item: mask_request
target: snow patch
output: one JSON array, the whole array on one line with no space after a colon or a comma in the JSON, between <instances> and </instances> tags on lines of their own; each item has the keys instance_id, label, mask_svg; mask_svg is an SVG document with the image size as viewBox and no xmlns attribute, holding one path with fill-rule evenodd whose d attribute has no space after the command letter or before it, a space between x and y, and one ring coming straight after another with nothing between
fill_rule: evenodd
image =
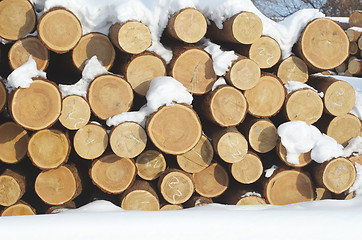
<instances>
[{"instance_id":1,"label":"snow patch","mask_svg":"<svg viewBox=\"0 0 362 240\"><path fill-rule=\"evenodd\" d=\"M256 196L262 198L261 194L260 194L256 192L248 192L244 194L239 198L242 198L252 196ZM274 164L273 167L275 166Z\"/></svg>"},{"instance_id":2,"label":"snow patch","mask_svg":"<svg viewBox=\"0 0 362 240\"><path fill-rule=\"evenodd\" d=\"M355 195L358 196L362 196L362 165L355 163L356 173L356 179L353 185L349 188L348 193L355 192Z\"/></svg>"},{"instance_id":3,"label":"snow patch","mask_svg":"<svg viewBox=\"0 0 362 240\"><path fill-rule=\"evenodd\" d=\"M213 91L219 86L223 85L227 85L226 81L223 77L219 77L214 83L212 87L212 91Z\"/></svg>"},{"instance_id":4,"label":"snow patch","mask_svg":"<svg viewBox=\"0 0 362 240\"><path fill-rule=\"evenodd\" d=\"M273 174L274 172L278 167L275 165L274 164L271 168L264 170L265 174L266 179L267 178L270 178Z\"/></svg>"}]
</instances>

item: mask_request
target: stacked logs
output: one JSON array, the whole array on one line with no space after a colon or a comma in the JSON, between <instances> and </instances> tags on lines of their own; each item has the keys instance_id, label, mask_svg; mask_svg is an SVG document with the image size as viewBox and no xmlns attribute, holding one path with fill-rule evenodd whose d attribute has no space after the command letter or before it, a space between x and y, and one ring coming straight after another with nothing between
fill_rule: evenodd
<instances>
[{"instance_id":1,"label":"stacked logs","mask_svg":"<svg viewBox=\"0 0 362 240\"><path fill-rule=\"evenodd\" d=\"M162 58L146 49L152 44L150 31L146 25L133 21L114 24L109 30L109 36L94 32L83 36L81 24L73 13L65 9L53 9L44 14L36 25L34 9L27 0L2 0L0 4L0 11L15 17L16 21L0 25L0 37L16 42L1 49L8 53L8 59L2 63L3 75L22 65L32 55L39 70L47 70L49 80L35 78L29 88L17 89L8 95L4 84L0 81L0 173L0 203L3 216L56 212L63 208L75 208L97 199L107 199L127 210L169 210L200 206L215 202L229 204L285 204L329 198L341 198L354 182L357 174L351 159L337 158L321 164L313 163L309 152L299 156L299 165L286 162L286 151L277 134L277 128L282 122L298 120L317 125L322 131L345 146L350 139L360 135L361 121L349 113L355 101L355 92L349 84L332 78L311 77L309 73L333 69L345 61L349 54L349 40L343 29L330 19L316 19L307 25L295 47L295 55L281 61L281 49L274 39L262 35L262 24L257 14L242 12L225 21L222 31L212 22L208 25L205 17L196 9L184 9L171 16L164 34L165 46L172 38L173 58L167 66ZM120 113L138 109L146 102L145 97L151 80L156 77L170 75L181 82L194 97L193 107L183 104L164 106L148 117L145 128L134 122L124 122L109 130L104 123L106 119ZM86 61L96 54L107 70L121 75L110 73L96 77L89 86L86 98L75 95L62 98L57 84L71 83L84 67ZM211 55L196 45L205 34L213 41L236 51L238 56L224 76L227 84L211 89L218 76L214 72ZM301 89L287 94L284 84L289 81L306 82L325 95L323 99L311 89ZM36 26L39 37L26 37ZM0 14L1 18L9 19L8 15ZM270 170L273 164L278 168L274 171Z\"/></svg>"}]
</instances>

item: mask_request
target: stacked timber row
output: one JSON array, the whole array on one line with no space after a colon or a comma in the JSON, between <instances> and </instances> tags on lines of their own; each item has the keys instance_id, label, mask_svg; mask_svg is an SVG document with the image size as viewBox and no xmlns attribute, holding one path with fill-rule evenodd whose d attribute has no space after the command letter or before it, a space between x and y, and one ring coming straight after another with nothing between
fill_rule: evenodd
<instances>
[{"instance_id":1,"label":"stacked timber row","mask_svg":"<svg viewBox=\"0 0 362 240\"><path fill-rule=\"evenodd\" d=\"M334 69L344 63L349 56L352 42L356 42L361 50L361 36L358 30L350 29L345 32L338 24L327 18L313 20L306 26L295 48L295 55L281 61L281 50L274 38L262 36L263 26L258 16L249 12L240 12L224 22L222 31L212 22L207 26L207 19L196 9L186 8L171 16L164 33L165 41L173 50L173 57L169 65L157 54L146 50L152 45L151 32L145 24L135 21L119 22L110 27L108 36L94 32L82 36L82 26L74 13L62 8L52 9L44 14L37 23L32 5L26 0L2 0L0 4L0 27L0 37L14 42L1 49L8 58L1 66L3 76L27 62L31 54L39 70L47 70L49 79L35 78L28 88L18 88L9 93L0 80L0 203L2 216L57 212L62 208L76 208L96 199L107 199L127 210L163 210L180 209L213 203L238 204L285 204L329 198L341 198L354 182L356 177L354 162L360 162L357 157L332 159L322 164L313 163L310 152L299 155L299 165L286 161L286 151L277 134L277 128L282 122L298 120L318 126L320 130L345 146L350 139L360 135L361 120L349 113L356 99L354 90L349 84L332 78L310 77L311 73ZM146 101L145 97L153 78L166 75L171 76L183 84L194 97L193 107L183 103L163 106L149 116L144 127L134 122L124 122L113 128L106 127L105 120L120 113L139 109ZM58 85L68 83L84 69L86 61L95 55L110 73L97 76L88 87L86 96L73 95L62 98ZM232 47L238 55L224 76L227 84L212 88L217 78L211 56L197 44L205 35L226 48ZM285 85L289 80L306 83L325 94L323 98L312 90L305 88L287 93ZM350 60L349 72L357 76L361 73L361 59ZM360 22L360 13L354 13L350 22ZM39 35L23 37L35 29Z\"/></svg>"}]
</instances>

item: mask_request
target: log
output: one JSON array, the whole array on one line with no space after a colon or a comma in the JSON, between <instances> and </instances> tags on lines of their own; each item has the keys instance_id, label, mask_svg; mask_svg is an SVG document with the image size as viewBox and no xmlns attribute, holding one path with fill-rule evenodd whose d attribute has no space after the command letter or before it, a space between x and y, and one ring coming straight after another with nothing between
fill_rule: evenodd
<instances>
[{"instance_id":1,"label":"log","mask_svg":"<svg viewBox=\"0 0 362 240\"><path fill-rule=\"evenodd\" d=\"M105 151L108 145L108 135L106 131L103 127L96 124L91 123L81 128L75 133L73 142L74 148L77 154L81 157L85 159L94 159L100 157Z\"/></svg>"},{"instance_id":2,"label":"log","mask_svg":"<svg viewBox=\"0 0 362 240\"><path fill-rule=\"evenodd\" d=\"M60 92L56 84L47 80L39 79L34 79L29 88L19 88L14 91L10 97L9 102L9 110L15 122L26 129L34 131L48 128L54 124L58 119L61 113L62 101Z\"/></svg>"},{"instance_id":3,"label":"log","mask_svg":"<svg viewBox=\"0 0 362 240\"><path fill-rule=\"evenodd\" d=\"M0 161L9 164L15 164L22 160L25 156L27 152L27 148L28 142L29 137L27 131L20 126L12 122L7 122L0 125Z\"/></svg>"},{"instance_id":4,"label":"log","mask_svg":"<svg viewBox=\"0 0 362 240\"><path fill-rule=\"evenodd\" d=\"M307 82L309 76L308 73L308 68L305 62L301 59L295 56L290 56L282 61L279 65L277 71L277 77L285 84L289 81L296 81L304 83Z\"/></svg>"},{"instance_id":5,"label":"log","mask_svg":"<svg viewBox=\"0 0 362 240\"><path fill-rule=\"evenodd\" d=\"M168 203L175 204L181 204L187 201L192 195L195 189L193 181L191 176L187 173L180 170L174 169L168 169L161 175L158 181L158 187L163 197Z\"/></svg>"},{"instance_id":6,"label":"log","mask_svg":"<svg viewBox=\"0 0 362 240\"><path fill-rule=\"evenodd\" d=\"M346 62L343 62L343 63L335 68L335 71L339 74L344 73L347 69L348 66Z\"/></svg>"},{"instance_id":7,"label":"log","mask_svg":"<svg viewBox=\"0 0 362 240\"><path fill-rule=\"evenodd\" d=\"M10 206L14 204L19 201L24 194L26 189L26 181L25 176L22 175L9 169L6 169L0 176L0 187L1 185L0 194L0 205L3 206Z\"/></svg>"},{"instance_id":8,"label":"log","mask_svg":"<svg viewBox=\"0 0 362 240\"><path fill-rule=\"evenodd\" d=\"M147 26L141 22L133 21L129 21L122 23L117 23L112 25L109 30L109 36L113 44L120 50L127 53L134 54L138 54L144 51L151 46L152 41L151 38L151 33Z\"/></svg>"},{"instance_id":9,"label":"log","mask_svg":"<svg viewBox=\"0 0 362 240\"><path fill-rule=\"evenodd\" d=\"M348 71L352 74L356 76L362 76L362 59L355 59L351 61L350 62L348 65Z\"/></svg>"},{"instance_id":10,"label":"log","mask_svg":"<svg viewBox=\"0 0 362 240\"><path fill-rule=\"evenodd\" d=\"M88 101L92 111L97 117L103 120L121 113L129 111L132 105L134 96L133 91L129 83L121 77L116 75L107 74L96 77L89 86L87 96Z\"/></svg>"},{"instance_id":11,"label":"log","mask_svg":"<svg viewBox=\"0 0 362 240\"><path fill-rule=\"evenodd\" d=\"M211 56L207 52L200 48L194 47L186 47L179 49L175 49L174 54L169 66L169 75L181 82L187 89L190 93L200 95L204 94L210 91L217 77L214 71L213 66L213 62Z\"/></svg>"},{"instance_id":12,"label":"log","mask_svg":"<svg viewBox=\"0 0 362 240\"><path fill-rule=\"evenodd\" d=\"M264 195L266 199L269 204L278 205L283 205L301 202L314 200L315 196L315 189L312 182L310 176L306 173L297 169L293 170L286 170L276 170L272 176L265 182L264 191Z\"/></svg>"},{"instance_id":13,"label":"log","mask_svg":"<svg viewBox=\"0 0 362 240\"><path fill-rule=\"evenodd\" d=\"M157 179L166 169L167 165L165 158L161 152L154 150L146 150L137 157L136 162L137 172L138 176L145 180L150 181Z\"/></svg>"},{"instance_id":14,"label":"log","mask_svg":"<svg viewBox=\"0 0 362 240\"><path fill-rule=\"evenodd\" d=\"M114 154L108 154L94 161L90 170L90 176L94 184L106 193L113 194L118 194L123 192L131 186L135 180L136 174L137 169L133 159L120 157Z\"/></svg>"},{"instance_id":15,"label":"log","mask_svg":"<svg viewBox=\"0 0 362 240\"><path fill-rule=\"evenodd\" d=\"M252 189L249 187L241 186L241 187L230 189L226 192L224 198L225 198L225 202L230 205L259 205L266 204L266 200L262 197L260 193L256 192Z\"/></svg>"},{"instance_id":16,"label":"log","mask_svg":"<svg viewBox=\"0 0 362 240\"><path fill-rule=\"evenodd\" d=\"M214 152L213 147L211 143L205 135L202 135L198 143L189 151L183 154L177 155L176 154L176 159L178 164L183 171L190 173L194 173L202 171L204 169L210 165L212 161L214 156Z\"/></svg>"},{"instance_id":17,"label":"log","mask_svg":"<svg viewBox=\"0 0 362 240\"><path fill-rule=\"evenodd\" d=\"M346 114L346 115L335 117L330 121L327 127L326 134L331 137L335 139L337 143L342 144L345 148L348 144L348 141L351 139L356 137L360 135L360 133L362 125L360 119L355 116L351 114Z\"/></svg>"},{"instance_id":18,"label":"log","mask_svg":"<svg viewBox=\"0 0 362 240\"><path fill-rule=\"evenodd\" d=\"M154 53L148 52L144 52L144 53L132 56L130 60L125 65L125 69L123 72L124 75L134 91L138 94L142 96L146 96L147 91L148 91L151 80L157 77L166 75L166 66L164 60L160 57Z\"/></svg>"},{"instance_id":19,"label":"log","mask_svg":"<svg viewBox=\"0 0 362 240\"><path fill-rule=\"evenodd\" d=\"M310 89L302 89L291 92L287 95L283 109L285 113L286 117L289 121L303 121L308 124L312 124L318 121L322 116L324 107L322 98L318 94L318 93Z\"/></svg>"},{"instance_id":20,"label":"log","mask_svg":"<svg viewBox=\"0 0 362 240\"><path fill-rule=\"evenodd\" d=\"M261 160L258 155L250 151L246 154L246 156L241 161L231 164L230 171L234 179L239 182L243 184L250 184L255 182L262 176L263 172L263 165Z\"/></svg>"},{"instance_id":21,"label":"log","mask_svg":"<svg viewBox=\"0 0 362 240\"><path fill-rule=\"evenodd\" d=\"M94 56L97 56L97 59L102 62L102 64L108 71L112 67L115 59L115 50L109 38L105 35L100 33L93 32L85 35L81 37L79 41L72 51L72 59L75 67L81 71L83 70L87 60Z\"/></svg>"},{"instance_id":22,"label":"log","mask_svg":"<svg viewBox=\"0 0 362 240\"><path fill-rule=\"evenodd\" d=\"M207 29L207 23L206 19L202 13L196 9L192 8L186 8L179 11L169 18L166 30L169 35L178 40L187 43L195 43L199 41L203 38L206 33Z\"/></svg>"},{"instance_id":23,"label":"log","mask_svg":"<svg viewBox=\"0 0 362 240\"><path fill-rule=\"evenodd\" d=\"M57 53L64 53L69 51L74 48L79 41L82 35L82 27L80 22L74 14L68 10L60 8L54 8L43 14L39 21L37 28L40 40L44 43L47 48Z\"/></svg>"},{"instance_id":24,"label":"log","mask_svg":"<svg viewBox=\"0 0 362 240\"><path fill-rule=\"evenodd\" d=\"M217 124L223 127L229 127L239 125L244 119L246 115L248 107L245 97L241 91L231 86L223 85L218 87L214 90L208 93L203 99L199 106L201 114L208 120Z\"/></svg>"},{"instance_id":25,"label":"log","mask_svg":"<svg viewBox=\"0 0 362 240\"><path fill-rule=\"evenodd\" d=\"M276 115L280 110L283 105L285 98L286 94L286 90L280 80L276 76L272 75L263 75L257 85L253 89L245 90L244 95L248 103L248 113L256 117L270 117Z\"/></svg>"},{"instance_id":26,"label":"log","mask_svg":"<svg viewBox=\"0 0 362 240\"><path fill-rule=\"evenodd\" d=\"M44 203L51 205L61 205L76 198L82 191L82 185L81 180L78 174L78 171L74 164L64 165L54 169L42 171L36 178L34 187L36 193Z\"/></svg>"},{"instance_id":27,"label":"log","mask_svg":"<svg viewBox=\"0 0 362 240\"><path fill-rule=\"evenodd\" d=\"M358 40L362 33L362 30L358 31L358 30L354 28L350 28L346 30L346 33L348 37L350 42L356 42Z\"/></svg>"},{"instance_id":28,"label":"log","mask_svg":"<svg viewBox=\"0 0 362 240\"><path fill-rule=\"evenodd\" d=\"M183 209L183 206L180 204L167 204L163 205L160 209L160 211L164 211L175 210L179 210Z\"/></svg>"},{"instance_id":29,"label":"log","mask_svg":"<svg viewBox=\"0 0 362 240\"><path fill-rule=\"evenodd\" d=\"M56 214L62 212L63 210L72 209L76 209L76 203L75 205L74 201L70 201L68 202L67 202L61 205L53 206L49 207L45 212L47 214Z\"/></svg>"},{"instance_id":30,"label":"log","mask_svg":"<svg viewBox=\"0 0 362 240\"><path fill-rule=\"evenodd\" d=\"M358 46L360 50L360 54L362 51L361 52L362 49L362 35L358 40Z\"/></svg>"},{"instance_id":31,"label":"log","mask_svg":"<svg viewBox=\"0 0 362 240\"><path fill-rule=\"evenodd\" d=\"M7 207L1 212L0 216L4 217L5 216L13 216L32 215L36 215L36 210L26 202L20 200L19 202L13 205Z\"/></svg>"},{"instance_id":32,"label":"log","mask_svg":"<svg viewBox=\"0 0 362 240\"><path fill-rule=\"evenodd\" d=\"M328 199L332 199L332 193L328 190L325 188L321 187L317 187L316 190L316 196L315 200L321 200Z\"/></svg>"},{"instance_id":33,"label":"log","mask_svg":"<svg viewBox=\"0 0 362 240\"><path fill-rule=\"evenodd\" d=\"M358 46L356 42L350 42L349 47L349 54L352 55L356 55L359 51L359 50Z\"/></svg>"},{"instance_id":34,"label":"log","mask_svg":"<svg viewBox=\"0 0 362 240\"><path fill-rule=\"evenodd\" d=\"M344 158L340 157L323 163L315 167L314 172L314 176L316 181L318 185L325 188L331 192L338 194L342 193L349 189L353 184L356 178L356 170L352 162Z\"/></svg>"},{"instance_id":35,"label":"log","mask_svg":"<svg viewBox=\"0 0 362 240\"><path fill-rule=\"evenodd\" d=\"M174 105L162 107L156 112L148 118L146 126L147 132L150 139L157 148L166 153L175 155L182 154L191 150L198 142L202 134L200 121L195 111L189 106L182 104L174 104Z\"/></svg>"},{"instance_id":36,"label":"log","mask_svg":"<svg viewBox=\"0 0 362 240\"><path fill-rule=\"evenodd\" d=\"M7 40L11 41L15 41L30 33L34 30L36 23L36 15L33 7L30 1L26 0L4 0L0 2L0 37Z\"/></svg>"},{"instance_id":37,"label":"log","mask_svg":"<svg viewBox=\"0 0 362 240\"><path fill-rule=\"evenodd\" d=\"M195 185L195 189L197 193L204 197L211 198L217 197L224 193L227 189L229 185L229 176L227 172L219 163L214 163L205 169L192 175Z\"/></svg>"},{"instance_id":38,"label":"log","mask_svg":"<svg viewBox=\"0 0 362 240\"><path fill-rule=\"evenodd\" d=\"M88 103L83 97L76 95L70 95L72 96L68 96L62 100L62 109L61 114L59 118L59 122L67 129L72 130L77 130L85 126L89 121L91 116L91 112L90 107Z\"/></svg>"},{"instance_id":39,"label":"log","mask_svg":"<svg viewBox=\"0 0 362 240\"><path fill-rule=\"evenodd\" d=\"M183 204L184 208L188 208L197 207L205 206L205 205L213 203L213 200L210 198L205 197L196 195L193 195L188 201Z\"/></svg>"},{"instance_id":40,"label":"log","mask_svg":"<svg viewBox=\"0 0 362 240\"><path fill-rule=\"evenodd\" d=\"M301 36L297 44L297 49L298 56L302 58L307 64L311 71L321 71L335 68L343 63L349 55L349 40L344 30L335 22L327 18L319 18L308 23L301 35Z\"/></svg>"},{"instance_id":41,"label":"log","mask_svg":"<svg viewBox=\"0 0 362 240\"><path fill-rule=\"evenodd\" d=\"M318 90L318 92L323 92L324 94L323 100L324 104L324 112L334 116L341 116L347 114L353 107L355 103L356 93L352 86L348 83L344 81L339 81L332 77L310 76L308 83L310 85L314 88Z\"/></svg>"},{"instance_id":42,"label":"log","mask_svg":"<svg viewBox=\"0 0 362 240\"><path fill-rule=\"evenodd\" d=\"M121 157L128 158L133 158L137 156L142 153L146 146L147 142L147 136L145 130L138 124L134 122L124 122L113 128L109 135L109 143L112 150L115 154Z\"/></svg>"},{"instance_id":43,"label":"log","mask_svg":"<svg viewBox=\"0 0 362 240\"><path fill-rule=\"evenodd\" d=\"M352 27L362 27L362 11L360 10L355 10L357 11L353 11L351 15L349 17L349 25Z\"/></svg>"},{"instance_id":44,"label":"log","mask_svg":"<svg viewBox=\"0 0 362 240\"><path fill-rule=\"evenodd\" d=\"M311 156L311 152L304 153L300 154L299 159L299 164L296 164L288 162L287 160L286 153L287 155L286 149L282 144L279 138L277 145L276 146L276 151L279 157L283 162L284 163L289 166L298 168L303 167L307 165L312 162Z\"/></svg>"},{"instance_id":45,"label":"log","mask_svg":"<svg viewBox=\"0 0 362 240\"><path fill-rule=\"evenodd\" d=\"M224 76L226 81L231 85L241 90L245 90L253 88L258 82L260 79L261 73L260 68L257 63L250 59L244 56L239 55L237 60L234 61L229 69Z\"/></svg>"},{"instance_id":46,"label":"log","mask_svg":"<svg viewBox=\"0 0 362 240\"><path fill-rule=\"evenodd\" d=\"M125 210L133 210L152 211L156 211L160 210L159 199L156 192L147 181L136 180L132 187L131 187L124 192L121 197L121 208Z\"/></svg>"},{"instance_id":47,"label":"log","mask_svg":"<svg viewBox=\"0 0 362 240\"><path fill-rule=\"evenodd\" d=\"M33 134L29 140L28 147L28 155L34 165L39 168L43 170L56 168L63 164L67 162L70 152L71 148L70 141L67 135L61 131L53 129L44 129L37 132Z\"/></svg>"},{"instance_id":48,"label":"log","mask_svg":"<svg viewBox=\"0 0 362 240\"><path fill-rule=\"evenodd\" d=\"M8 56L9 62L12 69L16 69L28 61L30 54L35 61L37 65L37 70L44 70L48 67L49 61L49 51L46 47L40 40L38 37L29 36L22 39L17 40L11 47L9 51Z\"/></svg>"},{"instance_id":49,"label":"log","mask_svg":"<svg viewBox=\"0 0 362 240\"><path fill-rule=\"evenodd\" d=\"M244 136L234 127L228 127L230 128L225 128L215 131L212 135L212 143L215 151L219 156L222 160L228 163L235 163L241 161L246 155L248 151L248 143Z\"/></svg>"},{"instance_id":50,"label":"log","mask_svg":"<svg viewBox=\"0 0 362 240\"><path fill-rule=\"evenodd\" d=\"M261 36L263 29L263 25L261 19L255 14L251 12L240 12L225 21L222 28L220 30L214 23L209 25L208 34L212 39L215 39L220 41L224 41L236 43L247 44L251 44L258 40Z\"/></svg>"},{"instance_id":51,"label":"log","mask_svg":"<svg viewBox=\"0 0 362 240\"><path fill-rule=\"evenodd\" d=\"M3 111L7 102L7 98L8 94L7 93L7 89L6 89L4 84L0 79L0 112Z\"/></svg>"}]
</instances>

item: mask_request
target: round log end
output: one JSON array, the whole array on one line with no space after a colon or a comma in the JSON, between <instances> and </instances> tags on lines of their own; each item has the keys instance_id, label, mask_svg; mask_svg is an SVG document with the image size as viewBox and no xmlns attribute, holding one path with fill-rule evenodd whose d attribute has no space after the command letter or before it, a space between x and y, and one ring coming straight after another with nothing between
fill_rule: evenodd
<instances>
[{"instance_id":1,"label":"round log end","mask_svg":"<svg viewBox=\"0 0 362 240\"><path fill-rule=\"evenodd\" d=\"M140 177L145 180L151 181L156 179L157 178L166 170L167 164L165 159L161 152L153 150L147 150L142 153L137 157L136 161L136 165L139 177Z\"/></svg>"},{"instance_id":2,"label":"round log end","mask_svg":"<svg viewBox=\"0 0 362 240\"><path fill-rule=\"evenodd\" d=\"M167 204L163 205L160 209L162 211L176 210L180 210L184 208L183 207L180 203L179 205L173 204Z\"/></svg>"},{"instance_id":3,"label":"round log end","mask_svg":"<svg viewBox=\"0 0 362 240\"><path fill-rule=\"evenodd\" d=\"M299 159L299 164L294 164L287 161L287 157L286 156L287 152L285 147L282 144L280 140L277 144L277 148L276 148L278 156L286 165L293 167L303 167L307 165L312 161L311 156L311 152L305 153L300 154Z\"/></svg>"},{"instance_id":4,"label":"round log end","mask_svg":"<svg viewBox=\"0 0 362 240\"><path fill-rule=\"evenodd\" d=\"M231 173L235 180L236 180L241 183L246 184L250 184L256 182L261 176L263 172L263 167L262 162L258 155L251 152L249 152L242 160L238 162L231 165Z\"/></svg>"},{"instance_id":5,"label":"round log end","mask_svg":"<svg viewBox=\"0 0 362 240\"><path fill-rule=\"evenodd\" d=\"M258 64L261 69L265 69L273 67L280 60L281 56L281 50L279 45L273 38L269 37L263 36L253 43L250 48L249 53L249 58L253 60Z\"/></svg>"},{"instance_id":6,"label":"round log end","mask_svg":"<svg viewBox=\"0 0 362 240\"><path fill-rule=\"evenodd\" d=\"M160 210L160 207L158 198L154 195L148 191L144 190L134 190L129 193L125 196L123 198L121 202L121 208L127 210L132 210L151 211L156 211Z\"/></svg>"},{"instance_id":7,"label":"round log end","mask_svg":"<svg viewBox=\"0 0 362 240\"><path fill-rule=\"evenodd\" d=\"M360 11L354 11L349 17L349 25L352 27L362 27L362 12Z\"/></svg>"},{"instance_id":8,"label":"round log end","mask_svg":"<svg viewBox=\"0 0 362 240\"><path fill-rule=\"evenodd\" d=\"M245 90L253 88L258 82L260 79L261 73L260 68L257 63L250 59L246 58L242 58L234 62L229 71L225 76L226 80L232 85L237 88L241 90Z\"/></svg>"},{"instance_id":9,"label":"round log end","mask_svg":"<svg viewBox=\"0 0 362 240\"><path fill-rule=\"evenodd\" d=\"M261 205L266 204L266 202L262 197L256 196L247 196L242 198L235 204L238 205Z\"/></svg>"},{"instance_id":10,"label":"round log end","mask_svg":"<svg viewBox=\"0 0 362 240\"><path fill-rule=\"evenodd\" d=\"M316 198L315 200L334 199L332 197L332 193L328 190L325 188L321 187L317 187L316 190Z\"/></svg>"},{"instance_id":11,"label":"round log end","mask_svg":"<svg viewBox=\"0 0 362 240\"><path fill-rule=\"evenodd\" d=\"M22 196L22 190L20 184L14 177L7 175L0 175L0 187L1 185L0 194L0 205L5 206L10 206L16 203Z\"/></svg>"},{"instance_id":12,"label":"round log end","mask_svg":"<svg viewBox=\"0 0 362 240\"><path fill-rule=\"evenodd\" d=\"M250 146L257 152L261 153L265 153L271 151L276 145L278 139L278 135L277 130L275 126L271 121L264 119L259 119L261 120L257 120L252 124L248 133L248 138Z\"/></svg>"},{"instance_id":13,"label":"round log end","mask_svg":"<svg viewBox=\"0 0 362 240\"><path fill-rule=\"evenodd\" d=\"M277 71L277 75L285 85L288 81L296 81L304 83L307 82L309 76L308 73L308 68L306 63L301 59L295 56L290 56L281 62L279 66Z\"/></svg>"},{"instance_id":14,"label":"round log end","mask_svg":"<svg viewBox=\"0 0 362 240\"><path fill-rule=\"evenodd\" d=\"M348 65L348 70L351 74L358 75L362 73L362 60L360 59L355 59L351 61L350 61Z\"/></svg>"},{"instance_id":15,"label":"round log end","mask_svg":"<svg viewBox=\"0 0 362 240\"><path fill-rule=\"evenodd\" d=\"M172 204L181 204L187 201L192 195L194 191L194 185L190 177L184 173L180 171L170 171L160 178L159 188L162 195L166 201Z\"/></svg>"},{"instance_id":16,"label":"round log end","mask_svg":"<svg viewBox=\"0 0 362 240\"><path fill-rule=\"evenodd\" d=\"M88 103L83 97L75 95L70 95L72 96L68 96L62 100L62 110L61 114L59 118L59 122L66 128L70 130L77 130L85 126L89 121L91 115L91 111Z\"/></svg>"},{"instance_id":17,"label":"round log end","mask_svg":"<svg viewBox=\"0 0 362 240\"><path fill-rule=\"evenodd\" d=\"M257 41L261 36L263 29L263 25L261 19L255 14L251 12L241 12L233 19L232 28L232 32L234 37L237 41L238 42L242 44L251 44Z\"/></svg>"},{"instance_id":18,"label":"round log end","mask_svg":"<svg viewBox=\"0 0 362 240\"><path fill-rule=\"evenodd\" d=\"M333 118L329 125L328 125L326 134L331 137L335 139L338 143L344 145L342 146L347 146L349 140L358 136L359 136L362 127L361 122L356 116L349 114Z\"/></svg>"},{"instance_id":19,"label":"round log end","mask_svg":"<svg viewBox=\"0 0 362 240\"><path fill-rule=\"evenodd\" d=\"M35 215L36 213L34 208L33 208L29 205L20 201L20 202L6 208L2 211L0 216L14 216L31 215Z\"/></svg>"},{"instance_id":20,"label":"round log end","mask_svg":"<svg viewBox=\"0 0 362 240\"><path fill-rule=\"evenodd\" d=\"M6 89L4 84L1 80L0 82L0 112L4 109L7 102L7 89Z\"/></svg>"},{"instance_id":21,"label":"round log end","mask_svg":"<svg viewBox=\"0 0 362 240\"><path fill-rule=\"evenodd\" d=\"M355 91L352 86L348 83L344 81L336 81L330 85L324 94L324 103L326 111L330 114L336 116L341 116L347 114L353 107L355 103L356 95Z\"/></svg>"},{"instance_id":22,"label":"round log end","mask_svg":"<svg viewBox=\"0 0 362 240\"><path fill-rule=\"evenodd\" d=\"M0 160L5 163L10 164L15 164L24 158L27 152L27 147L29 138L26 130L25 130L20 126L12 122L6 122L0 126Z\"/></svg>"},{"instance_id":23,"label":"round log end","mask_svg":"<svg viewBox=\"0 0 362 240\"><path fill-rule=\"evenodd\" d=\"M223 134L217 142L215 147L214 143L214 148L222 160L228 163L235 163L241 161L246 155L248 151L248 143L244 136L239 132L237 131L231 131L224 134Z\"/></svg>"}]
</instances>

